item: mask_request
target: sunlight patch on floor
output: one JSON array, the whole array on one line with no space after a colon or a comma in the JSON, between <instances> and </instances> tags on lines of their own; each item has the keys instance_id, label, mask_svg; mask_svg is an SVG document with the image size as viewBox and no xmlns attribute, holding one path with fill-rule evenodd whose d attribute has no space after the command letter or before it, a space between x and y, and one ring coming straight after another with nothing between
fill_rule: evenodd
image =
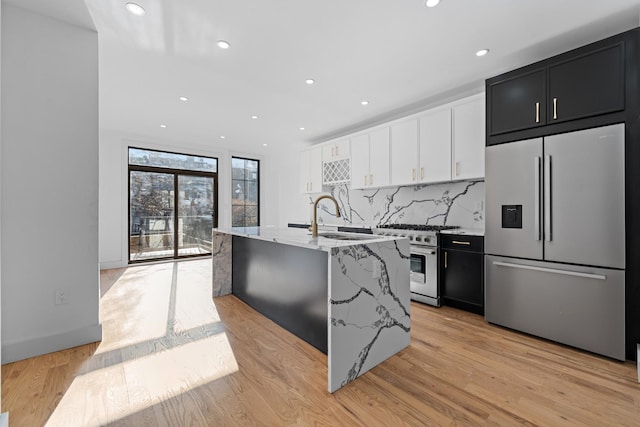
<instances>
[{"instance_id":1,"label":"sunlight patch on floor","mask_svg":"<svg viewBox=\"0 0 640 427\"><path fill-rule=\"evenodd\" d=\"M51 427L87 425L86 420L91 420L89 427L104 425L143 411L161 411L156 406L183 393L238 371L238 365L212 299L211 259L148 265L131 266L114 279L101 301L103 328L103 339L93 355L85 361L46 425Z\"/></svg>"},{"instance_id":2,"label":"sunlight patch on floor","mask_svg":"<svg viewBox=\"0 0 640 427\"><path fill-rule=\"evenodd\" d=\"M207 338L100 369L76 377L46 424L47 427L64 427L81 425L82 420L92 420L86 427L98 427L150 408L189 390L211 382L238 371L238 365L225 333L221 333ZM87 414L86 410L94 410L93 414Z\"/></svg>"},{"instance_id":3,"label":"sunlight patch on floor","mask_svg":"<svg viewBox=\"0 0 640 427\"><path fill-rule=\"evenodd\" d=\"M103 328L103 338L99 350L104 352L156 338L160 338L166 334L173 277L173 263L161 265L129 267L103 297L101 301L101 316Z\"/></svg>"}]
</instances>

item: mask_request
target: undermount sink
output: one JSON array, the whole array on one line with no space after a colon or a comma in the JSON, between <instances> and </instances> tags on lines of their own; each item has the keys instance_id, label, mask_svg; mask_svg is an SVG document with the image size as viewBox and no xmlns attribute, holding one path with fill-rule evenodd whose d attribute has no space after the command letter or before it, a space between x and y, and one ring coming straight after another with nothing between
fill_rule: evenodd
<instances>
[{"instance_id":1,"label":"undermount sink","mask_svg":"<svg viewBox=\"0 0 640 427\"><path fill-rule=\"evenodd\" d=\"M368 235L362 234L362 235L334 233L319 233L319 237L336 240L372 240L380 237L379 236L373 235Z\"/></svg>"}]
</instances>

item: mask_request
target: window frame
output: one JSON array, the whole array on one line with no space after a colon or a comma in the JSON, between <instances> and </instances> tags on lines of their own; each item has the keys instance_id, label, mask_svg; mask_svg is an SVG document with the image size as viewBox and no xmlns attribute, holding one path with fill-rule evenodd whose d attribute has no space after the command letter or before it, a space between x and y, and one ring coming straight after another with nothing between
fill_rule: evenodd
<instances>
[{"instance_id":1,"label":"window frame","mask_svg":"<svg viewBox=\"0 0 640 427\"><path fill-rule=\"evenodd\" d=\"M240 155L232 155L231 158L230 178L231 198L231 227L248 227L245 225L234 225L233 220L233 185L234 181L238 181L233 178L233 160L235 159L247 161L252 161L257 163L257 178L255 181L257 185L256 192L257 199L256 202L256 223L255 227L259 227L261 223L261 160L256 158L251 158ZM243 179L245 183L253 180ZM246 215L243 216L246 220ZM246 207L245 212L246 214Z\"/></svg>"},{"instance_id":2,"label":"window frame","mask_svg":"<svg viewBox=\"0 0 640 427\"><path fill-rule=\"evenodd\" d=\"M213 179L214 194L213 207L214 214L213 221L213 228L218 228L219 212L219 158L211 156L194 155L169 151L128 146L127 149L127 233L126 237L127 241L127 260L128 264L133 264L200 257L207 257L212 255L212 253L205 254L183 255L178 255L179 250L176 238L179 218L178 211L178 176L183 175L209 178ZM172 174L174 179L174 213L173 217L174 240L173 255L169 257L164 257L148 258L137 260L131 260L131 171ZM129 149L135 149L198 157L203 157L216 160L216 172L199 171L184 169L167 168L155 166L146 166L129 163Z\"/></svg>"}]
</instances>

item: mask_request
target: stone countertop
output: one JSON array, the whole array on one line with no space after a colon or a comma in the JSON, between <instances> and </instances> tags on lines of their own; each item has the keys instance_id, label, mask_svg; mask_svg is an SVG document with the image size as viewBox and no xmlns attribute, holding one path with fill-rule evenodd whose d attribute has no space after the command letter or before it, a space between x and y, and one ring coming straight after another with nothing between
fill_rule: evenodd
<instances>
[{"instance_id":1,"label":"stone countertop","mask_svg":"<svg viewBox=\"0 0 640 427\"><path fill-rule=\"evenodd\" d=\"M485 230L481 229L461 228L457 228L459 229L452 229L440 231L441 234L460 235L480 236L484 236L485 234Z\"/></svg>"},{"instance_id":2,"label":"stone countertop","mask_svg":"<svg viewBox=\"0 0 640 427\"><path fill-rule=\"evenodd\" d=\"M385 242L404 239L399 237L370 235L366 235L359 233L354 233L327 231L319 231L319 236L314 238L307 229L293 228L257 227L233 227L231 228L217 228L212 231L216 232L268 241L329 252L334 248L339 248L372 243ZM354 239L344 240L340 240L323 236L323 234L338 234L342 236L350 236Z\"/></svg>"},{"instance_id":3,"label":"stone countertop","mask_svg":"<svg viewBox=\"0 0 640 427\"><path fill-rule=\"evenodd\" d=\"M298 228L249 227L243 228L213 229L212 237L213 297L232 293L247 297L246 289L254 289L257 299L264 298L276 304L277 311L258 310L296 335L319 348L308 336L290 323L284 322L288 327L279 322L275 313L295 313L300 310L314 318L319 317L319 328L327 331L327 390L332 393L408 346L410 342L410 241L406 238L337 232L332 230L320 232L352 237L348 240L339 240L321 236L313 239L308 230ZM299 280L307 281L309 272L327 268L326 285L314 282L310 300L300 298ZM277 278L262 277L265 266L260 263L267 258L279 272ZM262 252L269 252L269 257L258 256L261 261L252 264L251 258ZM300 315L292 316L303 329L310 327L308 322L299 323ZM236 255L240 261L234 259L233 245L241 245ZM269 242L280 243L280 250L274 251ZM242 247L261 247L258 251L246 250ZM303 251L298 248L309 248L317 251ZM304 257L290 256L302 252ZM234 276L234 263L239 268ZM239 235L247 239L232 239Z\"/></svg>"}]
</instances>

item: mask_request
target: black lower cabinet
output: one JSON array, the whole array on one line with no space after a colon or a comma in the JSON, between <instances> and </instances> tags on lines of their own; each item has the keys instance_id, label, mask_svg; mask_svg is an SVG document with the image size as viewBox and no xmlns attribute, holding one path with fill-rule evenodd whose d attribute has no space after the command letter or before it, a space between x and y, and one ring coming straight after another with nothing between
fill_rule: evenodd
<instances>
[{"instance_id":1,"label":"black lower cabinet","mask_svg":"<svg viewBox=\"0 0 640 427\"><path fill-rule=\"evenodd\" d=\"M441 235L440 274L441 302L445 305L454 307L471 312L484 315L484 238L480 236L458 235Z\"/></svg>"},{"instance_id":2,"label":"black lower cabinet","mask_svg":"<svg viewBox=\"0 0 640 427\"><path fill-rule=\"evenodd\" d=\"M327 354L328 346L328 336L327 319L328 314L327 295L328 275L327 252L239 236L233 236L232 245L232 293L251 307L287 330Z\"/></svg>"}]
</instances>

